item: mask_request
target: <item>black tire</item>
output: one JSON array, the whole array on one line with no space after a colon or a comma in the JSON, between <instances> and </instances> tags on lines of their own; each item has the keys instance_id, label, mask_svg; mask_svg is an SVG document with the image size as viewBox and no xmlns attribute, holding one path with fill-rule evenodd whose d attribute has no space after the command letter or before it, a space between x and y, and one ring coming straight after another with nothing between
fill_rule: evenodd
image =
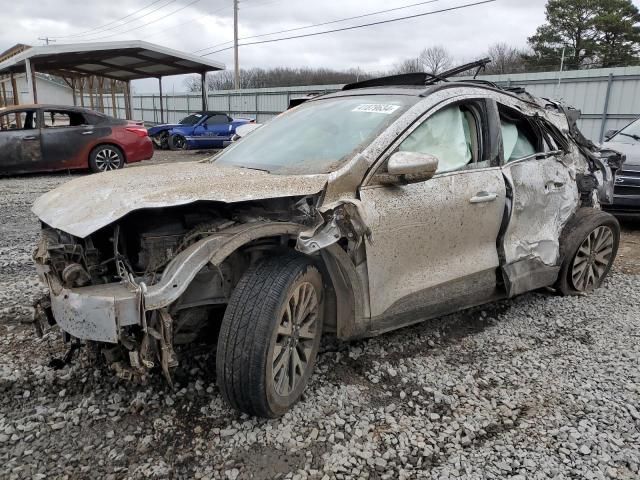
<instances>
[{"instance_id":1,"label":"black tire","mask_svg":"<svg viewBox=\"0 0 640 480\"><path fill-rule=\"evenodd\" d=\"M114 145L106 144L96 146L91 152L89 156L89 167L92 172L96 173L124 168L125 156L121 149Z\"/></svg>"},{"instance_id":2,"label":"black tire","mask_svg":"<svg viewBox=\"0 0 640 480\"><path fill-rule=\"evenodd\" d=\"M313 371L322 331L323 311L323 284L321 274L310 259L298 254L290 254L283 256L270 257L259 262L245 273L234 290L224 316L218 340L216 363L217 381L224 399L234 408L250 415L272 418L282 415L299 400ZM296 322L286 322L287 312L297 311L290 308L296 292L306 291L311 299L314 294L318 304L315 314L302 314L306 320L299 322L308 326L308 332L314 331L313 339L302 340L302 334L298 337ZM290 372L298 372L298 364L306 355L306 365L290 383ZM274 380L274 363L281 365L276 371L278 380ZM292 333L288 336L280 333L288 328ZM276 350L281 354L274 358Z\"/></svg>"},{"instance_id":3,"label":"black tire","mask_svg":"<svg viewBox=\"0 0 640 480\"><path fill-rule=\"evenodd\" d=\"M620 237L620 226L616 218L610 214L597 209L589 208L581 208L567 224L563 230L560 241L562 263L556 287L562 295L581 295L598 288L609 273L617 253ZM603 249L599 255L596 251L599 243L606 242L611 246ZM578 275L584 263L584 276Z\"/></svg>"},{"instance_id":4,"label":"black tire","mask_svg":"<svg viewBox=\"0 0 640 480\"><path fill-rule=\"evenodd\" d=\"M184 136L177 134L173 134L168 139L168 145L170 150L174 151L183 150L187 150L187 144L186 140Z\"/></svg>"}]
</instances>

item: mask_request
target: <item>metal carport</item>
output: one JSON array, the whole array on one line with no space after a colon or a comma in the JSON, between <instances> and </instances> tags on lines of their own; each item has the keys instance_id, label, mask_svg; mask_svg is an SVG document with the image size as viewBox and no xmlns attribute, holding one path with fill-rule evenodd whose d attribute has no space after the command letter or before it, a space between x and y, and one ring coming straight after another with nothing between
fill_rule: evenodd
<instances>
[{"instance_id":1,"label":"metal carport","mask_svg":"<svg viewBox=\"0 0 640 480\"><path fill-rule=\"evenodd\" d=\"M208 71L224 70L224 64L201 57L142 41L118 41L116 42L96 42L32 47L16 54L0 63L0 75L10 75L12 79L13 98L18 99L13 74L26 72L27 87L34 104L38 104L35 77L36 72L54 75L63 78L73 90L75 104L77 87L82 95L85 79L89 79L89 88L93 89L94 80L98 78L98 86L101 96L104 89L104 79L110 79L112 96L117 82L123 82L125 97L125 109L127 118L131 119L130 84L131 80L147 78L157 78L159 83L161 112L161 121L164 121L164 110L162 106L162 77L166 76L197 73L201 75L202 95L202 109L207 111L207 101L205 76Z\"/></svg>"}]
</instances>

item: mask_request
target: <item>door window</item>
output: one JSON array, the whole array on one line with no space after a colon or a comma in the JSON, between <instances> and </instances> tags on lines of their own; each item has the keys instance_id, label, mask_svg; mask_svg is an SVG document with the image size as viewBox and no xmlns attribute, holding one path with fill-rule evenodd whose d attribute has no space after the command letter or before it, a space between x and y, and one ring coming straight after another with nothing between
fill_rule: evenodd
<instances>
[{"instance_id":1,"label":"door window","mask_svg":"<svg viewBox=\"0 0 640 480\"><path fill-rule=\"evenodd\" d=\"M206 120L206 124L209 125L227 124L228 122L228 117L225 115L220 114L218 115L214 115L210 117Z\"/></svg>"},{"instance_id":2,"label":"door window","mask_svg":"<svg viewBox=\"0 0 640 480\"><path fill-rule=\"evenodd\" d=\"M454 105L445 108L432 115L411 133L401 144L397 150L402 151L409 151L434 155L439 160L437 173L452 171L464 168L473 164L478 161L479 157L481 132L476 113L471 108L464 105Z\"/></svg>"},{"instance_id":3,"label":"door window","mask_svg":"<svg viewBox=\"0 0 640 480\"><path fill-rule=\"evenodd\" d=\"M34 111L17 111L15 112L9 112L0 116L0 130L29 130L37 128L36 116Z\"/></svg>"},{"instance_id":4,"label":"door window","mask_svg":"<svg viewBox=\"0 0 640 480\"><path fill-rule=\"evenodd\" d=\"M512 110L500 107L500 116L503 147L505 163L511 162L523 158L531 156L541 151L541 147L542 143L529 122L525 117Z\"/></svg>"},{"instance_id":5,"label":"door window","mask_svg":"<svg viewBox=\"0 0 640 480\"><path fill-rule=\"evenodd\" d=\"M58 128L76 126L82 125L86 123L83 115L78 112L53 110L45 110L43 113L43 124L44 128Z\"/></svg>"}]
</instances>

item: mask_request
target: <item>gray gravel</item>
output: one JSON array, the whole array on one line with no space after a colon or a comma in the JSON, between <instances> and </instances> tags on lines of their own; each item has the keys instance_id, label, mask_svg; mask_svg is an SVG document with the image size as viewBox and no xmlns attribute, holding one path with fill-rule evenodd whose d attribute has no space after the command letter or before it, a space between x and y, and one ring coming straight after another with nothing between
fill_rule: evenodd
<instances>
[{"instance_id":1,"label":"gray gravel","mask_svg":"<svg viewBox=\"0 0 640 480\"><path fill-rule=\"evenodd\" d=\"M239 415L224 405L214 381L211 355L203 351L177 373L177 388L171 392L159 377L145 386L124 383L93 364L85 351L70 366L58 371L47 368L47 362L65 351L55 331L39 340L19 321L29 314L28 301L39 287L29 260L38 228L27 207L38 194L68 179L64 175L0 179L0 303L0 478L259 478L327 479L332 478L536 479L541 478L640 479L640 301L640 276L616 272L602 289L587 297L563 298L540 292L447 317L370 340L348 344L325 342L317 371L303 401L281 419L268 421Z\"/></svg>"}]
</instances>

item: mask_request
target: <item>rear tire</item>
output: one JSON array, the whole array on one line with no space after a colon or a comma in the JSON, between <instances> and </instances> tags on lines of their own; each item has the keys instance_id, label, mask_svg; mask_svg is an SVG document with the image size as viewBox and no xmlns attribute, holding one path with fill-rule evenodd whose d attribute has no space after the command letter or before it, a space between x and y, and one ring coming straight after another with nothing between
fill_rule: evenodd
<instances>
[{"instance_id":1,"label":"rear tire","mask_svg":"<svg viewBox=\"0 0 640 480\"><path fill-rule=\"evenodd\" d=\"M217 380L224 399L234 408L248 414L270 418L281 416L299 400L313 371L321 335L323 316L323 284L320 272L309 259L301 255L289 254L260 261L246 272L234 290L224 316L218 340L216 364Z\"/></svg>"},{"instance_id":2,"label":"rear tire","mask_svg":"<svg viewBox=\"0 0 640 480\"><path fill-rule=\"evenodd\" d=\"M575 295L587 293L599 287L608 274L616 257L620 238L620 227L616 218L609 214L600 210L589 208L582 208L577 212L564 229L561 238L561 254L563 259L556 287L563 295Z\"/></svg>"},{"instance_id":3,"label":"rear tire","mask_svg":"<svg viewBox=\"0 0 640 480\"><path fill-rule=\"evenodd\" d=\"M125 157L121 149L113 145L99 145L92 150L89 156L89 167L91 171L95 173L119 169L124 167Z\"/></svg>"},{"instance_id":4,"label":"rear tire","mask_svg":"<svg viewBox=\"0 0 640 480\"><path fill-rule=\"evenodd\" d=\"M173 151L186 150L187 148L187 144L186 140L184 136L177 134L173 134L168 139L168 143L169 149Z\"/></svg>"}]
</instances>

